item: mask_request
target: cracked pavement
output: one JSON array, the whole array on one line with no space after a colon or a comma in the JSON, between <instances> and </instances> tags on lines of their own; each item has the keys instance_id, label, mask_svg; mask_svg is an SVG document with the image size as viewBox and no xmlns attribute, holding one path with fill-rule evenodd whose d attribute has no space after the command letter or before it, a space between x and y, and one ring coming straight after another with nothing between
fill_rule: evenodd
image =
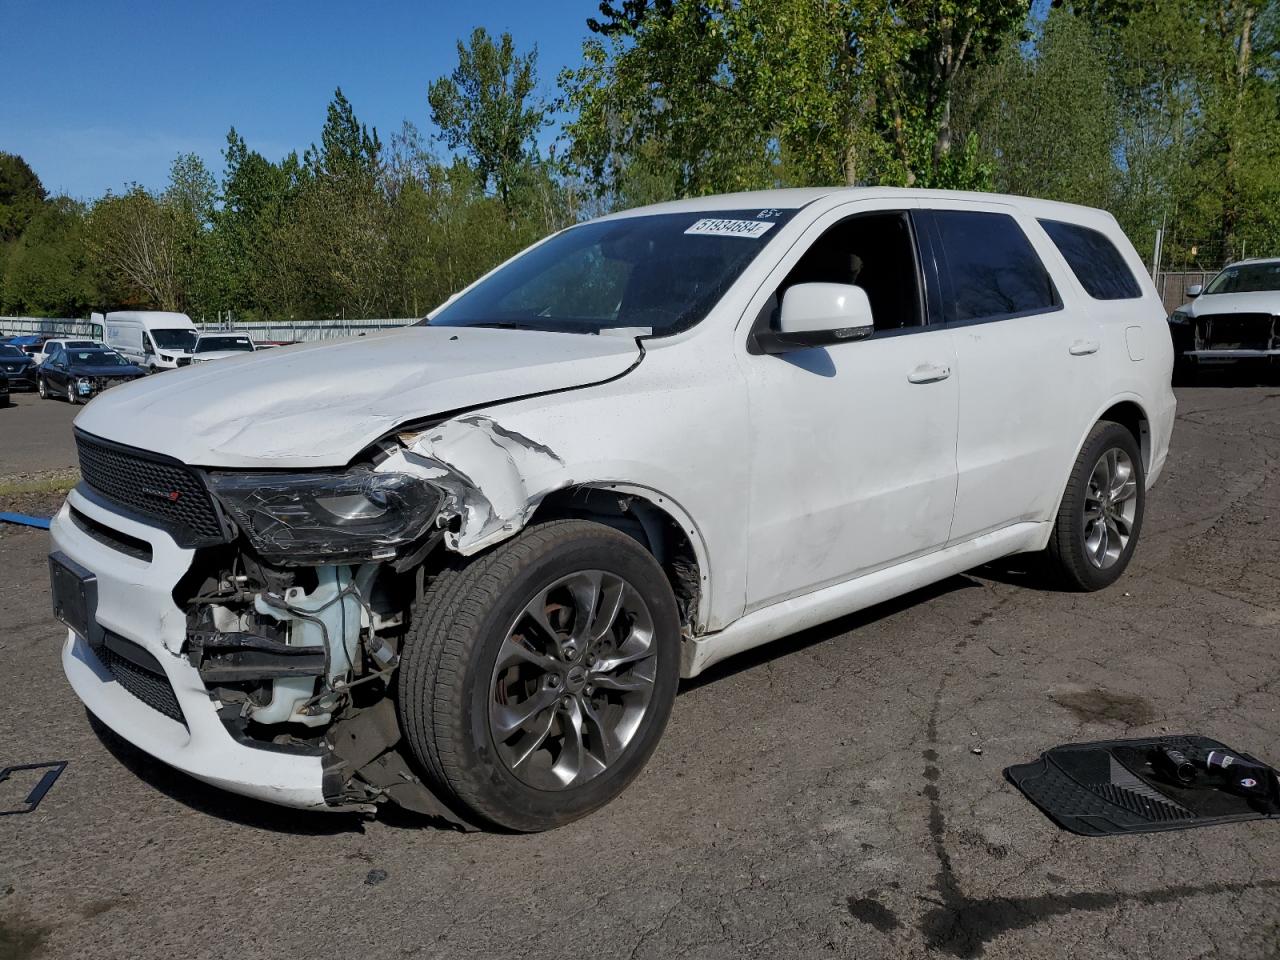
<instances>
[{"instance_id":1,"label":"cracked pavement","mask_svg":"<svg viewBox=\"0 0 1280 960\"><path fill-rule=\"evenodd\" d=\"M1263 821L1126 838L1084 839L1060 832L1002 779L1001 770L1059 743L1170 732L1198 732L1280 763L1280 389L1229 385L1179 390L1180 413L1166 475L1152 493L1136 559L1117 586L1096 595L1056 593L1036 586L1017 557L728 661L683 687L665 738L649 767L620 799L588 819L541 836L466 835L430 828L404 814L374 821L279 810L221 794L154 763L91 722L66 685L57 660L61 632L48 614L44 533L11 529L0 532L0 675L7 679L2 763L68 759L71 764L35 813L0 819L0 958L280 957L353 952L428 957L739 958L743 956L1245 958L1280 957L1280 824ZM29 470L65 466L47 449Z\"/></svg>"}]
</instances>

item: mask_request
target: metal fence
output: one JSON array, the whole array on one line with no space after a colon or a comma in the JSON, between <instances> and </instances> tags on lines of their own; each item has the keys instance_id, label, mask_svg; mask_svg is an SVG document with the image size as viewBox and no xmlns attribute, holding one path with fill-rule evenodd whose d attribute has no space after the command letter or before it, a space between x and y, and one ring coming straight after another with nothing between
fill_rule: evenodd
<instances>
[{"instance_id":1,"label":"metal fence","mask_svg":"<svg viewBox=\"0 0 1280 960\"><path fill-rule=\"evenodd\" d=\"M1197 284L1206 285L1220 270L1214 269L1156 273L1154 280L1155 285L1162 298L1166 312L1171 312L1189 301L1186 291L1188 287Z\"/></svg>"},{"instance_id":2,"label":"metal fence","mask_svg":"<svg viewBox=\"0 0 1280 960\"><path fill-rule=\"evenodd\" d=\"M239 323L196 323L197 328L203 331L220 331L233 330L247 334L255 340L288 342L333 339L361 336L373 332L407 326L421 319L416 317L360 320L347 320L339 319L291 322ZM0 335L58 335L70 337L91 337L95 335L94 325L89 319L67 318L0 317Z\"/></svg>"}]
</instances>

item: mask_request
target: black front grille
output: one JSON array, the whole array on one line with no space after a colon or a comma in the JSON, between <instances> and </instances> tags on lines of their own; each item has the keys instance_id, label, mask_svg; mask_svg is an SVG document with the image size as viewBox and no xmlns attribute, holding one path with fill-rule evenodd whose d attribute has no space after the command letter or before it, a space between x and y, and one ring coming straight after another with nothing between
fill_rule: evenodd
<instances>
[{"instance_id":1,"label":"black front grille","mask_svg":"<svg viewBox=\"0 0 1280 960\"><path fill-rule=\"evenodd\" d=\"M1275 319L1269 314L1238 313L1204 315L1196 317L1197 331L1204 348L1211 349L1251 349L1258 350L1275 349Z\"/></svg>"},{"instance_id":2,"label":"black front grille","mask_svg":"<svg viewBox=\"0 0 1280 960\"><path fill-rule=\"evenodd\" d=\"M102 663L120 685L136 698L160 713L185 725L185 720L171 685L160 664L152 655L140 646L113 634L106 634L102 643L94 646L94 651Z\"/></svg>"},{"instance_id":3,"label":"black front grille","mask_svg":"<svg viewBox=\"0 0 1280 960\"><path fill-rule=\"evenodd\" d=\"M181 546L196 546L222 542L226 539L213 502L199 475L193 470L177 461L132 448L106 442L77 431L76 436L82 479L89 488L143 520L167 530Z\"/></svg>"}]
</instances>

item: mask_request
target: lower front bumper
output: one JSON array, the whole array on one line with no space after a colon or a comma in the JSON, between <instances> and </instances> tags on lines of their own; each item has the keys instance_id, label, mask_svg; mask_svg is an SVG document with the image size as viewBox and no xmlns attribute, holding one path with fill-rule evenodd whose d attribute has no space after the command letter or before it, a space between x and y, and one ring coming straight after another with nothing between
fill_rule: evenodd
<instances>
[{"instance_id":1,"label":"lower front bumper","mask_svg":"<svg viewBox=\"0 0 1280 960\"><path fill-rule=\"evenodd\" d=\"M288 755L245 746L235 741L223 725L194 668L181 666L171 654L162 664L183 710L187 725L166 717L125 690L96 656L86 640L69 631L62 653L63 668L73 689L89 711L121 737L153 757L204 782L235 793L291 807L329 809L322 792L322 765L320 757Z\"/></svg>"},{"instance_id":2,"label":"lower front bumper","mask_svg":"<svg viewBox=\"0 0 1280 960\"><path fill-rule=\"evenodd\" d=\"M83 638L69 630L62 654L63 668L76 694L91 712L122 738L172 767L228 791L291 807L329 809L323 793L323 766L321 757L276 752L239 743L224 725L200 675L180 652L185 634L185 617L172 601L173 586L190 566L191 552L178 547L166 533L118 515L73 491L51 525L52 547L97 576L97 622L106 629L143 648L162 668L187 723L176 722L124 689ZM121 533L150 544L154 553L150 562L123 554L88 534L69 518L71 505L94 520Z\"/></svg>"}]
</instances>

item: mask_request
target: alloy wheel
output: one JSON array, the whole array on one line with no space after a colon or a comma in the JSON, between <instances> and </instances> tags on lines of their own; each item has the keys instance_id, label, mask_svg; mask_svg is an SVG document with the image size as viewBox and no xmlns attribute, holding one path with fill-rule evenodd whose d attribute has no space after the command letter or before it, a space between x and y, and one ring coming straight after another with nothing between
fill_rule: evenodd
<instances>
[{"instance_id":1,"label":"alloy wheel","mask_svg":"<svg viewBox=\"0 0 1280 960\"><path fill-rule=\"evenodd\" d=\"M1132 536L1138 502L1137 470L1125 450L1113 447L1105 450L1093 468L1085 491L1083 517L1085 554L1092 565L1099 569L1108 569L1120 560Z\"/></svg>"},{"instance_id":2,"label":"alloy wheel","mask_svg":"<svg viewBox=\"0 0 1280 960\"><path fill-rule=\"evenodd\" d=\"M586 570L569 575L536 592L507 631L493 668L489 699L489 728L499 756L509 771L526 785L545 790L562 790L579 786L614 766L635 737L649 709L657 673L657 647L652 613L638 591L622 577L602 570Z\"/></svg>"}]
</instances>

